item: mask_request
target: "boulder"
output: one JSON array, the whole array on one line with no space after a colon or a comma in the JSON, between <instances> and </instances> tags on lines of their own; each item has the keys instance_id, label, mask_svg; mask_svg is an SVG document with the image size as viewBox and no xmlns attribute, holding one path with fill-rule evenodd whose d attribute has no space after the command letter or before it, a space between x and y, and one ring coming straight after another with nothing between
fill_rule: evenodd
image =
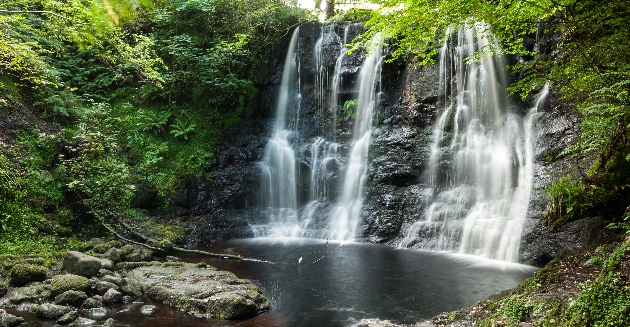
<instances>
[{"instance_id":1,"label":"boulder","mask_svg":"<svg viewBox=\"0 0 630 327\"><path fill-rule=\"evenodd\" d=\"M88 298L85 292L72 290L69 290L55 297L55 303L60 305L64 305L79 306Z\"/></svg>"},{"instance_id":2,"label":"boulder","mask_svg":"<svg viewBox=\"0 0 630 327\"><path fill-rule=\"evenodd\" d=\"M103 306L103 304L102 300L93 298L88 298L83 302L81 306L85 309L99 308Z\"/></svg>"},{"instance_id":3,"label":"boulder","mask_svg":"<svg viewBox=\"0 0 630 327\"><path fill-rule=\"evenodd\" d=\"M248 318L269 310L269 302L263 295L260 289L248 280L239 279L233 274L229 272L218 271L213 269L200 269L195 264L183 263L176 266L157 263L147 267L140 267L128 272L126 279L138 281L146 296L156 301L188 313L201 316L223 319L233 319Z\"/></svg>"},{"instance_id":4,"label":"boulder","mask_svg":"<svg viewBox=\"0 0 630 327\"><path fill-rule=\"evenodd\" d=\"M88 326L96 324L97 322L98 321L82 317L79 317L78 319L73 322L71 326Z\"/></svg>"},{"instance_id":5,"label":"boulder","mask_svg":"<svg viewBox=\"0 0 630 327\"><path fill-rule=\"evenodd\" d=\"M63 262L62 269L68 273L86 277L91 277L96 275L101 267L101 260L95 257L87 255L77 251L68 251L65 257Z\"/></svg>"},{"instance_id":6,"label":"boulder","mask_svg":"<svg viewBox=\"0 0 630 327\"><path fill-rule=\"evenodd\" d=\"M120 285L122 281L122 277L113 275L106 275L102 277L101 280L107 282L120 286Z\"/></svg>"},{"instance_id":7,"label":"boulder","mask_svg":"<svg viewBox=\"0 0 630 327\"><path fill-rule=\"evenodd\" d=\"M93 252L101 254L105 253L107 251L112 248L116 248L122 246L122 243L118 241L111 241L102 243L99 244L95 244L92 249Z\"/></svg>"},{"instance_id":8,"label":"boulder","mask_svg":"<svg viewBox=\"0 0 630 327\"><path fill-rule=\"evenodd\" d=\"M57 324L61 325L65 325L69 324L73 322L79 318L79 313L76 311L74 310L68 313L67 313L57 320Z\"/></svg>"},{"instance_id":9,"label":"boulder","mask_svg":"<svg viewBox=\"0 0 630 327\"><path fill-rule=\"evenodd\" d=\"M7 313L6 312L2 312L1 314L0 312L0 327L14 327L19 325L25 321L22 317L18 317Z\"/></svg>"},{"instance_id":10,"label":"boulder","mask_svg":"<svg viewBox=\"0 0 630 327\"><path fill-rule=\"evenodd\" d=\"M65 306L53 304L44 304L36 306L35 310L36 313L39 318L48 319L56 319L61 317L72 310L72 308Z\"/></svg>"},{"instance_id":11,"label":"boulder","mask_svg":"<svg viewBox=\"0 0 630 327\"><path fill-rule=\"evenodd\" d=\"M8 290L8 284L5 282L0 281L0 298L5 296L7 294Z\"/></svg>"},{"instance_id":12,"label":"boulder","mask_svg":"<svg viewBox=\"0 0 630 327\"><path fill-rule=\"evenodd\" d=\"M107 270L113 271L115 269L115 265L113 261L108 259L101 259L101 268Z\"/></svg>"},{"instance_id":13,"label":"boulder","mask_svg":"<svg viewBox=\"0 0 630 327\"><path fill-rule=\"evenodd\" d=\"M116 269L119 270L127 271L128 270L132 270L136 268L150 266L154 263L150 262L121 262L117 264L116 265Z\"/></svg>"},{"instance_id":14,"label":"boulder","mask_svg":"<svg viewBox=\"0 0 630 327\"><path fill-rule=\"evenodd\" d=\"M9 283L14 286L23 286L31 282L37 281L38 282L44 281L47 277L48 272L46 268L39 266L27 264L16 264L10 269L9 274Z\"/></svg>"},{"instance_id":15,"label":"boulder","mask_svg":"<svg viewBox=\"0 0 630 327\"><path fill-rule=\"evenodd\" d=\"M90 281L86 278L81 276L69 274L65 274L63 275L57 275L53 277L50 284L50 288L51 296L55 297L56 296L70 290L79 291L84 292L88 290L90 286Z\"/></svg>"},{"instance_id":16,"label":"boulder","mask_svg":"<svg viewBox=\"0 0 630 327\"><path fill-rule=\"evenodd\" d=\"M18 289L13 292L13 296L9 298L9 302L12 304L35 303L39 303L49 299L51 294L49 286L47 285L36 283L30 284L30 286Z\"/></svg>"},{"instance_id":17,"label":"boulder","mask_svg":"<svg viewBox=\"0 0 630 327\"><path fill-rule=\"evenodd\" d=\"M121 256L118 249L116 248L111 248L105 252L101 257L104 259L108 259L115 263L117 263L121 261Z\"/></svg>"},{"instance_id":18,"label":"boulder","mask_svg":"<svg viewBox=\"0 0 630 327\"><path fill-rule=\"evenodd\" d=\"M110 288L103 296L103 302L107 303L108 304L114 304L120 302L122 299L122 293L112 288Z\"/></svg>"},{"instance_id":19,"label":"boulder","mask_svg":"<svg viewBox=\"0 0 630 327\"><path fill-rule=\"evenodd\" d=\"M109 289L119 290L119 288L117 285L110 282L104 281L98 281L100 282L96 282L92 288L96 294L100 295L104 295Z\"/></svg>"},{"instance_id":20,"label":"boulder","mask_svg":"<svg viewBox=\"0 0 630 327\"><path fill-rule=\"evenodd\" d=\"M141 284L136 280L134 279L127 278L123 278L120 284L121 290L124 294L129 295L135 297L139 297L143 295L142 288Z\"/></svg>"},{"instance_id":21,"label":"boulder","mask_svg":"<svg viewBox=\"0 0 630 327\"><path fill-rule=\"evenodd\" d=\"M577 250L586 246L589 241L589 232L598 228L602 228L602 222L595 218L583 218L564 225L555 230L543 225L540 220L533 220L529 223L534 227L525 226L525 230L529 232L524 234L521 240L521 247L519 262L522 263L541 267L553 259L560 259Z\"/></svg>"},{"instance_id":22,"label":"boulder","mask_svg":"<svg viewBox=\"0 0 630 327\"><path fill-rule=\"evenodd\" d=\"M153 253L154 252L146 248L140 247L133 247L133 251L124 255L124 260L127 261L133 262L150 261L152 257Z\"/></svg>"},{"instance_id":23,"label":"boulder","mask_svg":"<svg viewBox=\"0 0 630 327\"><path fill-rule=\"evenodd\" d=\"M167 256L166 259L167 262L180 262L180 258L173 256Z\"/></svg>"},{"instance_id":24,"label":"boulder","mask_svg":"<svg viewBox=\"0 0 630 327\"><path fill-rule=\"evenodd\" d=\"M156 306L152 305L144 305L140 308L140 312L144 315L150 316L154 314L158 311L158 308Z\"/></svg>"},{"instance_id":25,"label":"boulder","mask_svg":"<svg viewBox=\"0 0 630 327\"><path fill-rule=\"evenodd\" d=\"M98 308L94 308L83 310L83 312L87 317L99 319L104 317L107 315L107 311L105 308L99 307Z\"/></svg>"}]
</instances>

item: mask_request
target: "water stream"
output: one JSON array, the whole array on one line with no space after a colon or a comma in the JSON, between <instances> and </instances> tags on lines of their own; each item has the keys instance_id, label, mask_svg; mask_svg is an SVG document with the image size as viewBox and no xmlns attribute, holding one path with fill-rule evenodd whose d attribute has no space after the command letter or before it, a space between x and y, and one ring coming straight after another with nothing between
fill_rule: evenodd
<instances>
[{"instance_id":1,"label":"water stream","mask_svg":"<svg viewBox=\"0 0 630 327\"><path fill-rule=\"evenodd\" d=\"M486 56L475 62L469 59L473 53L485 47L495 47L488 40L485 26L478 25L467 29L462 29L445 42L440 52L440 86L447 91L452 80L456 81L450 102L448 96L441 101L444 107L435 124L430 151L429 165L427 172L431 195L423 208L423 218L409 226L399 246L465 253L488 258L515 262L518 258L521 235L528 208L533 178L533 150L532 133L533 123L540 115L537 111L547 94L546 86L540 93L534 106L523 114L509 101L506 92L508 78L503 57Z\"/></svg>"},{"instance_id":2,"label":"water stream","mask_svg":"<svg viewBox=\"0 0 630 327\"><path fill-rule=\"evenodd\" d=\"M327 123L322 134L307 141L298 128L302 97L301 92L299 27L293 33L285 61L272 136L267 144L261 167L262 175L261 200L268 223L251 226L256 237L294 237L319 238L348 241L355 239L360 221L363 199L362 192L365 183L373 112L377 102L382 50L380 39L375 39L371 55L364 59L360 69L356 111L351 114L354 118L353 136L347 158L343 158L340 149L341 145L335 142L337 132L336 128L344 59L348 50L342 46L336 55L332 77L328 74L329 68L326 56L331 44L342 42L334 24L322 25L320 36L313 47L314 51L316 103L319 115L323 115L324 107L328 107L332 122ZM331 214L327 217L325 222L317 221L318 212L331 203L335 204ZM338 173L345 177L342 185L332 185L329 181L332 175ZM308 200L298 198L302 188L308 188ZM347 25L343 29L343 42L347 42ZM304 163L308 171L297 169ZM305 179L302 174L308 176L308 183L299 182ZM332 85L332 94L328 95L327 90ZM335 197L340 192L339 199Z\"/></svg>"},{"instance_id":3,"label":"water stream","mask_svg":"<svg viewBox=\"0 0 630 327\"><path fill-rule=\"evenodd\" d=\"M380 84L380 69L382 62L382 51L381 40L378 35L373 41L373 51L361 66L359 90L353 134L353 142L349 156L342 191L342 196L332 216L329 238L334 240L349 241L356 237L361 217L361 212L363 205L363 191L367 175L368 157L368 152L371 138L373 113L378 100L377 88Z\"/></svg>"},{"instance_id":4,"label":"water stream","mask_svg":"<svg viewBox=\"0 0 630 327\"><path fill-rule=\"evenodd\" d=\"M238 277L251 279L260 286L264 294L270 301L270 312L250 319L228 321L224 320L200 318L177 311L143 297L129 304L108 305L106 315L90 318L101 324L108 318L114 318L115 326L152 327L250 326L275 327L301 326L306 327L349 327L364 319L387 319L401 323L412 324L429 318L441 312L472 305L478 300L505 289L514 287L537 269L522 265L478 258L473 256L439 253L419 250L397 249L381 245L350 243L326 243L322 240L266 238L257 238L217 243L202 249L215 252L240 254L247 258L255 258L270 261L274 264L252 261L223 260L195 254L181 254L182 261L194 263L204 261L218 269L234 272ZM34 314L10 311L28 319L24 327L47 327L58 326L54 320L37 320ZM160 309L156 315L146 316L138 311L143 304L154 304ZM331 252L315 264L308 264L323 257L323 251L304 258L301 265L296 264L299 257L322 249Z\"/></svg>"}]
</instances>

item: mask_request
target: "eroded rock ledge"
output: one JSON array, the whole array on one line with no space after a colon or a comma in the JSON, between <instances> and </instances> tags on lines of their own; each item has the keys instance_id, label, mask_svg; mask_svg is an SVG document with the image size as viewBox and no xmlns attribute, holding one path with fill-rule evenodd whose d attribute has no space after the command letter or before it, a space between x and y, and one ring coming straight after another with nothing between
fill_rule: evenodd
<instances>
[{"instance_id":1,"label":"eroded rock ledge","mask_svg":"<svg viewBox=\"0 0 630 327\"><path fill-rule=\"evenodd\" d=\"M205 263L185 263L174 257L167 257L166 262L152 261L152 253L146 249L127 245L122 247L119 241L95 244L91 253L98 257L75 251L68 251L60 270L53 273L34 265L19 263L11 269L8 283L0 282L0 304L1 326L16 326L25 321L20 313L35 313L39 319L55 319L59 325L79 325L90 319L92 324L105 319L108 306L120 303L130 303L144 297L198 317L225 319L239 319L252 317L269 310L269 302L256 285L229 272L219 271ZM140 312L145 315L152 315L156 309L145 305ZM105 320L105 325L112 325L113 319ZM144 261L130 261L139 259Z\"/></svg>"}]
</instances>

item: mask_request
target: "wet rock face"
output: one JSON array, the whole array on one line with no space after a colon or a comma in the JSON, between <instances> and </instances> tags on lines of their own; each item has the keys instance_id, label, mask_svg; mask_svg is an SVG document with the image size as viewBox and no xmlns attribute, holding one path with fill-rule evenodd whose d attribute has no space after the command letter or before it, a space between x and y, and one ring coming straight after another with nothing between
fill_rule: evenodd
<instances>
[{"instance_id":1,"label":"wet rock face","mask_svg":"<svg viewBox=\"0 0 630 327\"><path fill-rule=\"evenodd\" d=\"M528 228L529 232L523 236L522 242L520 263L523 263L541 267L553 259L560 259L581 248L589 241L589 231L594 229L599 222L594 218L585 218L568 223L560 227L556 232L545 226L541 225L539 221L533 221L534 226Z\"/></svg>"},{"instance_id":2,"label":"wet rock face","mask_svg":"<svg viewBox=\"0 0 630 327\"><path fill-rule=\"evenodd\" d=\"M443 101L451 90L439 88L439 65L420 66L400 60L383 64L379 88L381 92L374 116L372 137L369 152L368 179L365 186L360 239L367 242L388 242L400 237L403 230L415 221L424 218L419 216L434 194L423 175L428 165L432 130ZM261 92L251 103L249 116L226 131L224 141L219 147L211 160L213 174L210 179L190 182L188 186L171 199L174 214L187 216L192 226L190 233L191 244L254 236L249 224L267 223L260 213L260 164L272 130L285 57L292 31L275 47L271 62L259 71L254 84ZM300 189L306 191L299 195L300 207L308 202L308 181L305 177L310 172L308 143L319 135L338 142L340 158L346 158L352 142L353 119L340 112L335 113L328 105L331 99L332 77L338 55L343 46L363 31L363 25L345 23L325 25L310 23L299 26L298 51L300 59L300 93L302 97L299 114L299 132L302 143L296 153ZM571 164L568 160L555 157L576 139L579 120L555 98L552 90L543 114L536 123L534 184L524 234L538 237L523 237L521 262L528 263L539 262L550 256L538 250L530 250L531 242L550 244L560 236L554 236L539 223L547 204L546 191L555 175L568 170ZM365 53L360 50L340 60L342 82L338 93L339 105L341 111L345 101L357 98L359 72ZM340 194L339 189L343 179L343 159L338 170L332 170L326 181L329 192L325 206L332 207ZM319 68L314 54L317 41L321 36L324 40L321 46L320 59L330 79L324 83L325 92L320 92ZM553 47L542 41L541 52L551 52ZM326 211L322 210L315 219L325 221ZM329 128L336 121L336 129Z\"/></svg>"},{"instance_id":3,"label":"wet rock face","mask_svg":"<svg viewBox=\"0 0 630 327\"><path fill-rule=\"evenodd\" d=\"M370 163L365 192L365 201L363 213L363 239L369 242L386 242L399 236L403 227L418 219L418 213L422 208L422 195L426 182L423 173L428 163L432 125L436 112L436 102L439 95L437 90L439 66L435 65L416 68L410 67L399 61L384 64L382 70L382 94L374 122L375 128L372 134L372 142L370 146Z\"/></svg>"},{"instance_id":4,"label":"wet rock face","mask_svg":"<svg viewBox=\"0 0 630 327\"><path fill-rule=\"evenodd\" d=\"M595 223L593 218L587 218L573 222L561 227L558 231L554 231L549 227L542 224L549 198L547 191L553 180L566 176L566 172L582 168L589 165L576 165L576 160L566 157L559 157L559 154L577 140L580 120L576 114L564 107L556 94L552 93L548 102L544 107L544 113L537 121L535 127L536 134L534 148L535 164L533 185L527 217L520 246L520 253L519 262L532 265L541 266L554 259L563 257L570 252L578 249L588 243L588 233ZM579 161L587 160L583 158Z\"/></svg>"}]
</instances>

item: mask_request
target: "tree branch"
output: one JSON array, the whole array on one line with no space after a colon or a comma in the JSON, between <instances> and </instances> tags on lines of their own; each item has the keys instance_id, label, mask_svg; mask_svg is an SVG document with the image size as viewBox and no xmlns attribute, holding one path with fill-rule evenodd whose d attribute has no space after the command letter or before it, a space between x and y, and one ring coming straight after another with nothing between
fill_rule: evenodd
<instances>
[{"instance_id":1,"label":"tree branch","mask_svg":"<svg viewBox=\"0 0 630 327\"><path fill-rule=\"evenodd\" d=\"M128 243L129 243L145 247L155 251L164 252L164 250L160 248L154 247L143 243L137 242L134 241L126 238L119 234L114 230L110 227L103 222L105 221L101 221L102 225L109 231L117 237L122 240Z\"/></svg>"}]
</instances>

